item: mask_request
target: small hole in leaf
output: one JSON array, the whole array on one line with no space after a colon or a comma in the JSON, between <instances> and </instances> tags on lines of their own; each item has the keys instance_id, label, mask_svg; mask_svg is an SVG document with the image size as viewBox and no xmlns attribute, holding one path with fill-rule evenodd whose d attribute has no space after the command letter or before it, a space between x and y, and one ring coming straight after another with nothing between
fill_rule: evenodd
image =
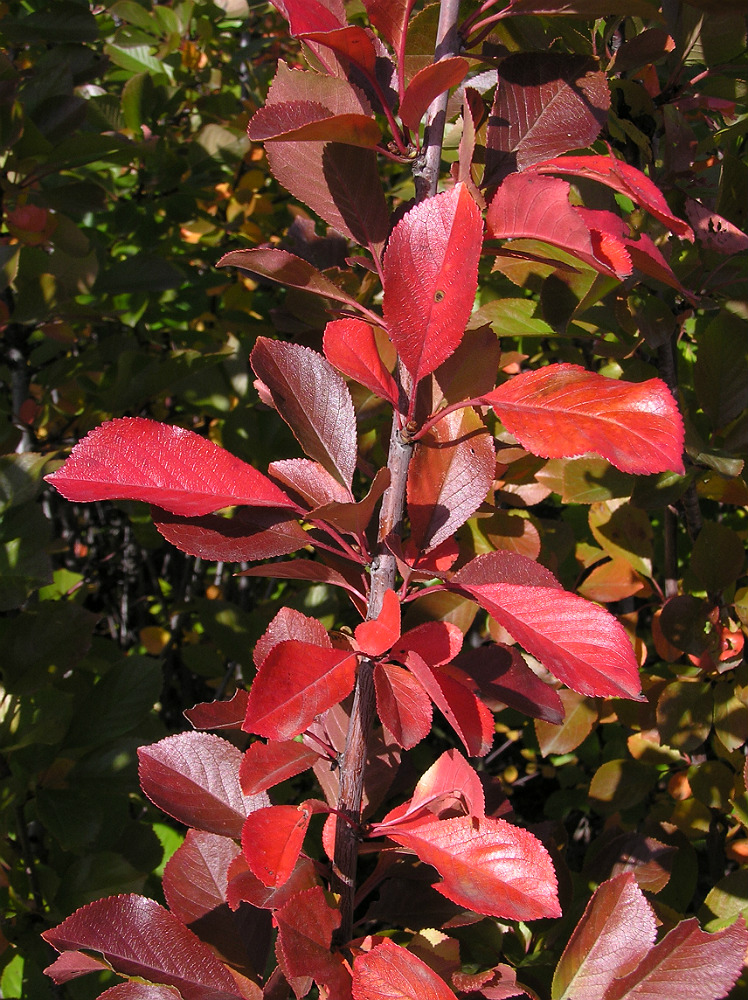
<instances>
[{"instance_id":1,"label":"small hole in leaf","mask_svg":"<svg viewBox=\"0 0 748 1000\"><path fill-rule=\"evenodd\" d=\"M445 297L445 292L439 289L434 292L434 302L441 302Z\"/></svg>"}]
</instances>

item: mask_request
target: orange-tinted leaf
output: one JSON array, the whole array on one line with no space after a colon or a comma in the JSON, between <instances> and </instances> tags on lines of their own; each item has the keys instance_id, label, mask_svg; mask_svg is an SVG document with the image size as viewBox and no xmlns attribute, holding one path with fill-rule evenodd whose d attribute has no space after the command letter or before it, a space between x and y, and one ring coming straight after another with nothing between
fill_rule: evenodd
<instances>
[{"instance_id":1,"label":"orange-tinted leaf","mask_svg":"<svg viewBox=\"0 0 748 1000\"><path fill-rule=\"evenodd\" d=\"M608 603L615 602L634 595L645 589L645 583L628 561L622 558L616 558L607 561L593 569L578 587L577 591L581 596L599 603Z\"/></svg>"},{"instance_id":2,"label":"orange-tinted leaf","mask_svg":"<svg viewBox=\"0 0 748 1000\"><path fill-rule=\"evenodd\" d=\"M304 771L317 761L319 753L301 743L293 741L272 741L267 744L256 742L244 753L239 772L240 784L245 795L257 794Z\"/></svg>"},{"instance_id":3,"label":"orange-tinted leaf","mask_svg":"<svg viewBox=\"0 0 748 1000\"><path fill-rule=\"evenodd\" d=\"M220 729L240 729L245 716L248 692L239 688L228 701L213 701L199 703L190 709L186 709L183 713L195 729L215 730Z\"/></svg>"},{"instance_id":4,"label":"orange-tinted leaf","mask_svg":"<svg viewBox=\"0 0 748 1000\"><path fill-rule=\"evenodd\" d=\"M676 403L664 382L656 378L642 383L626 383L590 372L576 365L556 364L516 376L481 399L492 406L506 427L527 450L547 458L574 457L590 451L598 453L622 471L641 474L672 470L683 474L683 423Z\"/></svg>"},{"instance_id":5,"label":"orange-tinted leaf","mask_svg":"<svg viewBox=\"0 0 748 1000\"><path fill-rule=\"evenodd\" d=\"M383 595L381 610L376 619L366 621L357 626L354 634L359 647L363 653L374 657L379 656L387 650L401 637L401 614L400 601L394 590L388 588Z\"/></svg>"},{"instance_id":6,"label":"orange-tinted leaf","mask_svg":"<svg viewBox=\"0 0 748 1000\"><path fill-rule=\"evenodd\" d=\"M325 355L332 365L344 374L370 389L374 393L397 407L399 395L397 386L392 376L382 362L377 346L373 328L370 324L355 318L345 318L328 323L324 332L323 347Z\"/></svg>"},{"instance_id":7,"label":"orange-tinted leaf","mask_svg":"<svg viewBox=\"0 0 748 1000\"><path fill-rule=\"evenodd\" d=\"M122 417L109 421L92 431L74 447L69 458L57 472L45 478L67 499L78 502L112 499L128 499L148 502L176 514L191 516L208 514L221 508L236 505L295 508L295 504L265 476L249 465L192 431L143 418Z\"/></svg>"},{"instance_id":8,"label":"orange-tinted leaf","mask_svg":"<svg viewBox=\"0 0 748 1000\"><path fill-rule=\"evenodd\" d=\"M383 725L392 735L398 744L405 749L411 749L427 736L431 729L432 717L431 701L422 686L409 671L395 664L385 662L376 665L374 675L378 715Z\"/></svg>"},{"instance_id":9,"label":"orange-tinted leaf","mask_svg":"<svg viewBox=\"0 0 748 1000\"><path fill-rule=\"evenodd\" d=\"M408 85L400 104L399 115L404 125L417 133L422 119L432 101L440 94L458 85L465 76L469 67L467 60L460 57L454 56L445 58L418 71Z\"/></svg>"},{"instance_id":10,"label":"orange-tinted leaf","mask_svg":"<svg viewBox=\"0 0 748 1000\"><path fill-rule=\"evenodd\" d=\"M398 223L390 237L384 259L384 317L392 340L405 366L416 382L434 370L455 350L461 339L472 309L477 286L477 269L481 246L482 224L479 211L464 185L457 185L454 189L425 200L410 210Z\"/></svg>"},{"instance_id":11,"label":"orange-tinted leaf","mask_svg":"<svg viewBox=\"0 0 748 1000\"><path fill-rule=\"evenodd\" d=\"M548 721L537 719L535 723L535 729L541 754L545 756L552 754L565 754L577 748L590 733L598 720L598 710L595 701L572 690L561 689L557 694L563 707L563 718L554 724Z\"/></svg>"},{"instance_id":12,"label":"orange-tinted leaf","mask_svg":"<svg viewBox=\"0 0 748 1000\"><path fill-rule=\"evenodd\" d=\"M368 952L357 956L353 964L353 1000L413 1000L417 998L425 1000L456 1000L455 995L441 978L424 962L412 953L388 939L383 939L381 943Z\"/></svg>"}]
</instances>

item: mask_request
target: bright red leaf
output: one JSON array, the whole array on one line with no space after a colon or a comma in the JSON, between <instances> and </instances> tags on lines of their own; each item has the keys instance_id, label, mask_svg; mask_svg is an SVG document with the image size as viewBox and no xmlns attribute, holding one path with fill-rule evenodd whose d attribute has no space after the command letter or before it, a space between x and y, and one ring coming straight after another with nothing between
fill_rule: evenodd
<instances>
[{"instance_id":1,"label":"bright red leaf","mask_svg":"<svg viewBox=\"0 0 748 1000\"><path fill-rule=\"evenodd\" d=\"M87 949L101 954L119 975L139 977L153 983L176 987L185 1000L227 1000L241 997L236 981L228 970L205 944L179 920L154 900L134 895L119 895L98 900L78 910L60 924L42 934L46 941L59 951L74 949Z\"/></svg>"},{"instance_id":2,"label":"bright red leaf","mask_svg":"<svg viewBox=\"0 0 748 1000\"><path fill-rule=\"evenodd\" d=\"M337 29L345 24L345 15L340 13L334 13L330 5L316 0L276 0L275 4L288 20L291 35L297 36L306 32L317 31L327 32Z\"/></svg>"},{"instance_id":3,"label":"bright red leaf","mask_svg":"<svg viewBox=\"0 0 748 1000\"><path fill-rule=\"evenodd\" d=\"M291 553L310 544L310 539L298 523L296 513L268 508L237 508L229 519L213 513L195 517L169 513L156 506L151 511L154 525L162 536L181 551L210 561L241 562L271 558Z\"/></svg>"},{"instance_id":4,"label":"bright red leaf","mask_svg":"<svg viewBox=\"0 0 748 1000\"><path fill-rule=\"evenodd\" d=\"M295 894L318 885L320 881L312 860L304 855L300 856L293 871L285 883L278 888L267 887L251 872L243 853L239 853L230 866L228 872L227 903L233 909L237 909L242 902L248 902L254 907L273 910L280 908Z\"/></svg>"},{"instance_id":5,"label":"bright red leaf","mask_svg":"<svg viewBox=\"0 0 748 1000\"><path fill-rule=\"evenodd\" d=\"M351 973L340 953L331 950L332 936L340 924L340 913L330 905L321 887L315 887L298 893L274 914L278 929L276 951L280 965L286 977L292 979L300 977L311 976L319 986L326 986L330 1000L351 1000Z\"/></svg>"},{"instance_id":6,"label":"bright red leaf","mask_svg":"<svg viewBox=\"0 0 748 1000\"><path fill-rule=\"evenodd\" d=\"M406 949L386 938L370 951L355 957L353 965L353 1000L421 1000L456 1000L455 995L442 979L422 960Z\"/></svg>"},{"instance_id":7,"label":"bright red leaf","mask_svg":"<svg viewBox=\"0 0 748 1000\"><path fill-rule=\"evenodd\" d=\"M242 850L250 870L265 886L275 889L283 885L291 875L298 860L313 811L308 802L298 805L278 805L259 810L247 817L242 833Z\"/></svg>"},{"instance_id":8,"label":"bright red leaf","mask_svg":"<svg viewBox=\"0 0 748 1000\"><path fill-rule=\"evenodd\" d=\"M629 639L621 624L604 609L562 589L550 572L526 557L505 551L498 551L475 558L452 577L449 585L471 596L530 653L566 685L579 693L592 696L640 698L640 683L637 662Z\"/></svg>"},{"instance_id":9,"label":"bright red leaf","mask_svg":"<svg viewBox=\"0 0 748 1000\"><path fill-rule=\"evenodd\" d=\"M263 474L208 440L189 430L138 417L124 417L109 421L92 431L74 447L69 458L57 472L45 478L68 500L83 502L111 499L125 499L145 501L176 514L197 516L235 505L295 508L295 504Z\"/></svg>"},{"instance_id":10,"label":"bright red leaf","mask_svg":"<svg viewBox=\"0 0 748 1000\"><path fill-rule=\"evenodd\" d=\"M401 637L401 614L400 601L394 590L388 588L383 595L381 611L375 619L364 622L357 626L354 634L360 650L368 656L376 657L382 654L387 650Z\"/></svg>"},{"instance_id":11,"label":"bright red leaf","mask_svg":"<svg viewBox=\"0 0 748 1000\"><path fill-rule=\"evenodd\" d=\"M392 658L404 662L409 652L415 652L432 666L447 664L461 651L463 639L463 634L460 628L450 622L442 621L425 623L408 630L394 646L391 651Z\"/></svg>"},{"instance_id":12,"label":"bright red leaf","mask_svg":"<svg viewBox=\"0 0 748 1000\"><path fill-rule=\"evenodd\" d=\"M239 782L239 772L242 756L240 751L226 740L214 735L200 732L186 732L164 738L158 743L138 749L140 783L145 795L164 812L186 825L211 833L239 838L244 820L250 812L270 804L266 795L244 797Z\"/></svg>"},{"instance_id":13,"label":"bright red leaf","mask_svg":"<svg viewBox=\"0 0 748 1000\"><path fill-rule=\"evenodd\" d=\"M342 373L370 389L374 393L397 407L399 396L398 388L392 376L382 362L377 346L374 330L370 324L355 318L347 318L333 321L327 324L324 335L323 350L329 362Z\"/></svg>"},{"instance_id":14,"label":"bright red leaf","mask_svg":"<svg viewBox=\"0 0 748 1000\"><path fill-rule=\"evenodd\" d=\"M290 740L305 731L317 715L341 701L352 691L355 678L357 655L345 650L325 649L307 642L288 640L274 646L261 665L251 689L244 729L273 740Z\"/></svg>"},{"instance_id":15,"label":"bright red leaf","mask_svg":"<svg viewBox=\"0 0 748 1000\"><path fill-rule=\"evenodd\" d=\"M258 741L250 746L243 756L239 774L240 784L245 795L255 795L272 787L277 784L305 771L315 763L319 757L319 753L299 742L290 741L262 743Z\"/></svg>"},{"instance_id":16,"label":"bright red leaf","mask_svg":"<svg viewBox=\"0 0 748 1000\"><path fill-rule=\"evenodd\" d=\"M417 133L422 119L433 100L443 92L457 86L464 78L469 67L467 60L461 57L454 56L442 59L425 67L417 72L410 81L402 98L399 109L399 116L406 127Z\"/></svg>"},{"instance_id":17,"label":"bright red leaf","mask_svg":"<svg viewBox=\"0 0 748 1000\"><path fill-rule=\"evenodd\" d=\"M411 799L387 813L383 820L372 828L372 835L386 834L398 825L424 820L431 822L434 816L441 817L450 812L468 816L485 817L485 799L482 784L477 773L456 749L444 752L418 781Z\"/></svg>"},{"instance_id":18,"label":"bright red leaf","mask_svg":"<svg viewBox=\"0 0 748 1000\"><path fill-rule=\"evenodd\" d=\"M385 662L377 664L374 671L374 678L376 694L377 712L383 725L392 735L398 744L405 749L412 749L430 733L432 721L432 707L430 698L416 678L407 670L395 664Z\"/></svg>"},{"instance_id":19,"label":"bright red leaf","mask_svg":"<svg viewBox=\"0 0 748 1000\"><path fill-rule=\"evenodd\" d=\"M364 6L371 22L384 39L390 44L400 60L404 50L406 34L410 13L416 0L364 0Z\"/></svg>"},{"instance_id":20,"label":"bright red leaf","mask_svg":"<svg viewBox=\"0 0 748 1000\"><path fill-rule=\"evenodd\" d=\"M232 698L226 701L214 701L199 703L190 709L186 709L183 713L195 729L215 730L220 729L240 729L245 716L248 692L242 689L237 689Z\"/></svg>"},{"instance_id":21,"label":"bright red leaf","mask_svg":"<svg viewBox=\"0 0 748 1000\"><path fill-rule=\"evenodd\" d=\"M664 382L655 378L642 383L628 383L605 377L571 364L557 364L515 376L480 400L493 408L506 427L528 451L546 458L573 457L594 451L624 472L642 474L671 470L683 474L683 423L676 402Z\"/></svg>"},{"instance_id":22,"label":"bright red leaf","mask_svg":"<svg viewBox=\"0 0 748 1000\"><path fill-rule=\"evenodd\" d=\"M308 32L302 37L307 41L312 41L332 50L339 57L355 66L368 76L374 77L376 69L377 53L370 35L365 29L357 25L349 25L333 30Z\"/></svg>"},{"instance_id":23,"label":"bright red leaf","mask_svg":"<svg viewBox=\"0 0 748 1000\"><path fill-rule=\"evenodd\" d=\"M317 619L306 615L290 607L282 607L255 645L253 656L255 665L259 669L273 647L286 640L295 639L308 642L327 649L332 649L332 644L328 634L322 623Z\"/></svg>"},{"instance_id":24,"label":"bright red leaf","mask_svg":"<svg viewBox=\"0 0 748 1000\"><path fill-rule=\"evenodd\" d=\"M383 309L387 328L405 366L416 382L434 370L455 350L461 339L473 306L477 285L477 269L481 246L482 224L479 211L464 185L457 185L454 189L417 204L400 221L391 234L384 259L384 286Z\"/></svg>"}]
</instances>

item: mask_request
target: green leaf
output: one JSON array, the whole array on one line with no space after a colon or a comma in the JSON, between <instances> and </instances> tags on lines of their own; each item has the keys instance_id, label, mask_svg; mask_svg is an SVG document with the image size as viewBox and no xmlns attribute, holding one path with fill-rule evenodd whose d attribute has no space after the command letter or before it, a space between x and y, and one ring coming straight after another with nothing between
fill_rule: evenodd
<instances>
[{"instance_id":1,"label":"green leaf","mask_svg":"<svg viewBox=\"0 0 748 1000\"><path fill-rule=\"evenodd\" d=\"M642 802L656 784L659 773L655 767L636 760L621 759L606 762L596 772L590 785L589 796L596 806L604 811L616 812L630 808Z\"/></svg>"},{"instance_id":2,"label":"green leaf","mask_svg":"<svg viewBox=\"0 0 748 1000\"><path fill-rule=\"evenodd\" d=\"M14 19L6 15L3 20L3 33L7 39L13 42L38 42L49 43L52 39L56 44L76 42L95 42L98 38L98 27L96 19L88 6L69 0L55 0L53 4L45 5L46 9L34 12L22 18Z\"/></svg>"},{"instance_id":3,"label":"green leaf","mask_svg":"<svg viewBox=\"0 0 748 1000\"><path fill-rule=\"evenodd\" d=\"M104 46L104 51L115 64L133 73L148 73L157 78L166 77L169 83L174 84L172 67L167 63L161 62L151 51L150 46L144 44L127 47L111 43Z\"/></svg>"}]
</instances>

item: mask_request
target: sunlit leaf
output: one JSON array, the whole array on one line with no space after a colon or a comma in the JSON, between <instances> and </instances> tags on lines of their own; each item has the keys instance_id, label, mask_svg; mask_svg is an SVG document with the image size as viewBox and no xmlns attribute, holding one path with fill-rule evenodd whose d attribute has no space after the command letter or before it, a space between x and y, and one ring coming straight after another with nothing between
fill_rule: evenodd
<instances>
[{"instance_id":1,"label":"sunlit leaf","mask_svg":"<svg viewBox=\"0 0 748 1000\"><path fill-rule=\"evenodd\" d=\"M412 1000L416 997L431 1000L456 1000L455 995L441 978L424 962L412 953L385 937L381 943L368 952L357 956L353 964L353 1000Z\"/></svg>"}]
</instances>

